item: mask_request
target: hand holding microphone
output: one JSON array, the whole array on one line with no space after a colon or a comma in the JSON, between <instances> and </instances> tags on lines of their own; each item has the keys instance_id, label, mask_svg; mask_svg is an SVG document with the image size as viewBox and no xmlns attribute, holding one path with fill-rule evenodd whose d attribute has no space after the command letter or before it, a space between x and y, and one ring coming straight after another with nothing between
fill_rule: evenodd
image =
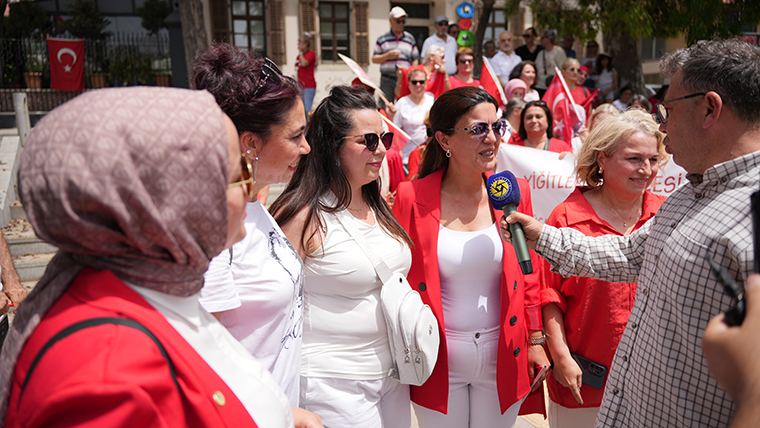
<instances>
[{"instance_id":1,"label":"hand holding microphone","mask_svg":"<svg viewBox=\"0 0 760 428\"><path fill-rule=\"evenodd\" d=\"M504 171L500 173L492 175L488 180L486 185L489 199L494 209L502 209L506 217L516 213L521 198L519 186L514 174L508 171ZM523 227L520 223L509 224L509 232L522 273L527 275L532 273L533 269Z\"/></svg>"}]
</instances>

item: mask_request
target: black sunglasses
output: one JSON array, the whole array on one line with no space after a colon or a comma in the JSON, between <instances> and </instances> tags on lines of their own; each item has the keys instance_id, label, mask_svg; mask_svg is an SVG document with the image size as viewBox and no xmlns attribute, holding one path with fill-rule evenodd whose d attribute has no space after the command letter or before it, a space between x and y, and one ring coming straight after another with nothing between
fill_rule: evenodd
<instances>
[{"instance_id":1,"label":"black sunglasses","mask_svg":"<svg viewBox=\"0 0 760 428\"><path fill-rule=\"evenodd\" d=\"M459 59L459 63L465 64L468 63L474 63L474 60L472 59L467 59L461 58L463 59Z\"/></svg>"},{"instance_id":2,"label":"black sunglasses","mask_svg":"<svg viewBox=\"0 0 760 428\"><path fill-rule=\"evenodd\" d=\"M392 132L384 133L380 136L374 133L368 133L361 135L350 136L344 137L344 139L351 138L360 137L364 137L364 143L369 151L372 152L376 151L379 145L379 142L382 141L383 145L387 151L391 147L393 139L394 134Z\"/></svg>"},{"instance_id":3,"label":"black sunglasses","mask_svg":"<svg viewBox=\"0 0 760 428\"><path fill-rule=\"evenodd\" d=\"M411 80L410 83L412 85L422 85L426 83L426 81L422 80Z\"/></svg>"},{"instance_id":4,"label":"black sunglasses","mask_svg":"<svg viewBox=\"0 0 760 428\"><path fill-rule=\"evenodd\" d=\"M276 64L267 57L264 57L265 62L261 69L261 73L262 77L260 79L259 84L252 96L252 98L255 98L266 82L270 80L278 85L282 83L281 77L282 73Z\"/></svg>"}]
</instances>

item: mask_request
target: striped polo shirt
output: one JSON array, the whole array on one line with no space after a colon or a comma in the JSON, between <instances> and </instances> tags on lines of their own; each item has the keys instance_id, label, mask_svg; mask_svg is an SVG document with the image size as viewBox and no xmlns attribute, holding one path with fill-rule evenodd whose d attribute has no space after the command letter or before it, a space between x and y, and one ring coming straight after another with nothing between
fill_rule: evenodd
<instances>
[{"instance_id":1,"label":"striped polo shirt","mask_svg":"<svg viewBox=\"0 0 760 428\"><path fill-rule=\"evenodd\" d=\"M373 55L379 55L394 50L398 50L401 54L398 60L387 61L381 64L380 68L381 74L395 77L395 70L397 65L403 68L408 68L414 60L419 60L419 53L414 36L408 32L404 31L400 39L392 31L388 31L380 36L377 40Z\"/></svg>"}]
</instances>

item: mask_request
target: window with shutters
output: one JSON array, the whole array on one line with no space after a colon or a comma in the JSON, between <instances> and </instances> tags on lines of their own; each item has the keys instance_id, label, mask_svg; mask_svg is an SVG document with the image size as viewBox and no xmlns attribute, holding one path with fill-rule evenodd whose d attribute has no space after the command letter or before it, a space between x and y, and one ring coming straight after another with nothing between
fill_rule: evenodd
<instances>
[{"instance_id":1,"label":"window with shutters","mask_svg":"<svg viewBox=\"0 0 760 428\"><path fill-rule=\"evenodd\" d=\"M498 36L504 31L508 31L508 24L506 20L505 21L504 11L499 8L495 7L492 11L489 17L489 21L485 31L483 42L490 40L497 42L498 40Z\"/></svg>"},{"instance_id":2,"label":"window with shutters","mask_svg":"<svg viewBox=\"0 0 760 428\"><path fill-rule=\"evenodd\" d=\"M265 4L263 0L256 0L242 1L232 0L231 5L232 29L232 44L239 47L249 49L262 54L266 54L267 41L266 38L265 13Z\"/></svg>"},{"instance_id":3,"label":"window with shutters","mask_svg":"<svg viewBox=\"0 0 760 428\"><path fill-rule=\"evenodd\" d=\"M353 29L355 50L353 59L360 65L368 65L370 61L370 47L368 21L368 10L369 2L357 2L359 1L353 3L354 19L354 27Z\"/></svg>"},{"instance_id":4,"label":"window with shutters","mask_svg":"<svg viewBox=\"0 0 760 428\"><path fill-rule=\"evenodd\" d=\"M340 53L350 57L349 11L349 2L319 2L320 34L320 45L322 62L336 62L341 61L337 54Z\"/></svg>"}]
</instances>

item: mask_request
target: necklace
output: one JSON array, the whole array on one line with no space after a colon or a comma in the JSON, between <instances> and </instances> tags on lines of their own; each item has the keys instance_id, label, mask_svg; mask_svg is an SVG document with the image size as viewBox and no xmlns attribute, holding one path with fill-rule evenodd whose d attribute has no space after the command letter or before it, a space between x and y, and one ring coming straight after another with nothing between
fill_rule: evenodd
<instances>
[{"instance_id":1,"label":"necklace","mask_svg":"<svg viewBox=\"0 0 760 428\"><path fill-rule=\"evenodd\" d=\"M605 197L601 192L601 188L600 191L600 195L602 200L605 205L623 224L626 229L627 227L627 222L631 220L634 215L638 212L638 206L634 208L633 212L631 213L627 219L628 220L623 220L614 209L610 206Z\"/></svg>"},{"instance_id":2,"label":"necklace","mask_svg":"<svg viewBox=\"0 0 760 428\"><path fill-rule=\"evenodd\" d=\"M366 202L363 202L362 208L355 209L348 207L346 208L350 211L355 212L359 212L363 211L365 206L367 205Z\"/></svg>"}]
</instances>

